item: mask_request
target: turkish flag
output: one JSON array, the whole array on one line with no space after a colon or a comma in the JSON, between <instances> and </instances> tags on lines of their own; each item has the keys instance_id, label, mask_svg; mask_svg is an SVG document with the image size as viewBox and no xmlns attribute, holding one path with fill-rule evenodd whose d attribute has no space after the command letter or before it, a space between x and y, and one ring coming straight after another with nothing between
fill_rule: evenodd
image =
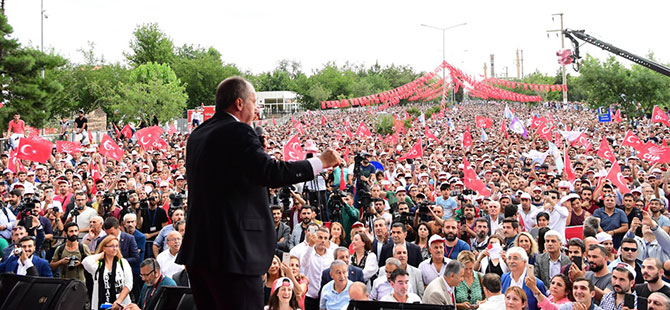
<instances>
[{"instance_id":1,"label":"turkish flag","mask_svg":"<svg viewBox=\"0 0 670 310\"><path fill-rule=\"evenodd\" d=\"M634 148L636 150L641 151L645 149L643 142L634 134L629 130L626 134L622 143L623 146L630 146Z\"/></svg>"},{"instance_id":2,"label":"turkish flag","mask_svg":"<svg viewBox=\"0 0 670 310\"><path fill-rule=\"evenodd\" d=\"M668 115L657 106L654 106L653 111L652 118L652 122L661 122L667 125L668 126L670 126L669 122Z\"/></svg>"},{"instance_id":3,"label":"turkish flag","mask_svg":"<svg viewBox=\"0 0 670 310\"><path fill-rule=\"evenodd\" d=\"M502 122L502 131L504 132L505 138L506 139L508 139L508 135L506 123L505 119L503 119Z\"/></svg>"},{"instance_id":4,"label":"turkish flag","mask_svg":"<svg viewBox=\"0 0 670 310\"><path fill-rule=\"evenodd\" d=\"M486 196L490 196L490 191L486 186L478 177L476 173L464 156L464 183L465 187L472 189L476 191L481 195Z\"/></svg>"},{"instance_id":5,"label":"turkish flag","mask_svg":"<svg viewBox=\"0 0 670 310\"><path fill-rule=\"evenodd\" d=\"M42 163L46 163L49 159L51 155L51 151L53 147L53 143L49 141L44 139L40 139L20 138L18 146L18 151L16 157L20 159L23 159Z\"/></svg>"},{"instance_id":6,"label":"turkish flag","mask_svg":"<svg viewBox=\"0 0 670 310\"><path fill-rule=\"evenodd\" d=\"M301 146L297 135L294 135L286 144L283 149L284 160L289 161L297 161L305 159L305 153Z\"/></svg>"},{"instance_id":7,"label":"turkish flag","mask_svg":"<svg viewBox=\"0 0 670 310\"><path fill-rule=\"evenodd\" d=\"M614 116L614 122L618 123L621 122L622 122L621 112L618 108Z\"/></svg>"},{"instance_id":8,"label":"turkish flag","mask_svg":"<svg viewBox=\"0 0 670 310\"><path fill-rule=\"evenodd\" d=\"M530 127L533 128L538 128L546 124L549 120L545 117L540 117L542 118L535 118L533 119Z\"/></svg>"},{"instance_id":9,"label":"turkish flag","mask_svg":"<svg viewBox=\"0 0 670 310\"><path fill-rule=\"evenodd\" d=\"M578 138L573 141L571 145L574 146L584 146L587 152L592 148L591 144L588 140L585 134L586 133L581 133L578 137Z\"/></svg>"},{"instance_id":10,"label":"turkish flag","mask_svg":"<svg viewBox=\"0 0 670 310\"><path fill-rule=\"evenodd\" d=\"M541 123L543 124L539 127L538 128L536 132L537 133L539 137L543 138L550 142L551 142L552 136L551 131L556 128L554 127L549 128L546 123Z\"/></svg>"},{"instance_id":11,"label":"turkish flag","mask_svg":"<svg viewBox=\"0 0 670 310\"><path fill-rule=\"evenodd\" d=\"M426 125L424 128L424 132L425 136L429 139L433 139L434 141L438 142L438 140L435 136Z\"/></svg>"},{"instance_id":12,"label":"turkish flag","mask_svg":"<svg viewBox=\"0 0 670 310\"><path fill-rule=\"evenodd\" d=\"M475 117L477 127L480 128L491 128L493 123L493 120L489 118L478 116Z\"/></svg>"},{"instance_id":13,"label":"turkish flag","mask_svg":"<svg viewBox=\"0 0 670 310\"><path fill-rule=\"evenodd\" d=\"M603 137L600 143L599 150L597 154L600 158L606 159L613 163L613 164L616 163L616 158L611 149L607 139L605 138L607 137Z\"/></svg>"},{"instance_id":14,"label":"turkish flag","mask_svg":"<svg viewBox=\"0 0 670 310\"><path fill-rule=\"evenodd\" d=\"M124 153L123 149L116 144L106 133L103 137L99 147L99 153L102 155L118 161L122 159Z\"/></svg>"},{"instance_id":15,"label":"turkish flag","mask_svg":"<svg viewBox=\"0 0 670 310\"><path fill-rule=\"evenodd\" d=\"M294 128L302 135L304 135L303 127L302 123L297 122L295 123L294 124Z\"/></svg>"},{"instance_id":16,"label":"turkish flag","mask_svg":"<svg viewBox=\"0 0 670 310\"><path fill-rule=\"evenodd\" d=\"M611 181L619 190L621 194L626 194L630 192L630 190L626 184L623 176L621 172L619 164L615 162L616 163L613 163L607 175L607 179Z\"/></svg>"},{"instance_id":17,"label":"turkish flag","mask_svg":"<svg viewBox=\"0 0 670 310\"><path fill-rule=\"evenodd\" d=\"M60 140L56 142L57 150L58 153L69 153L67 154L77 153L81 151L81 143L77 141L76 142L64 141L60 141Z\"/></svg>"},{"instance_id":18,"label":"turkish flag","mask_svg":"<svg viewBox=\"0 0 670 310\"><path fill-rule=\"evenodd\" d=\"M463 134L463 147L466 149L470 148L472 145L472 138L469 129L469 127L466 127L466 131Z\"/></svg>"},{"instance_id":19,"label":"turkish flag","mask_svg":"<svg viewBox=\"0 0 670 310\"><path fill-rule=\"evenodd\" d=\"M327 121L326 120L325 116L323 115L321 115L321 120L322 126L326 126Z\"/></svg>"},{"instance_id":20,"label":"turkish flag","mask_svg":"<svg viewBox=\"0 0 670 310\"><path fill-rule=\"evenodd\" d=\"M93 161L93 162L90 167L91 171L91 175L95 181L96 180L103 178L99 170L97 162Z\"/></svg>"},{"instance_id":21,"label":"turkish flag","mask_svg":"<svg viewBox=\"0 0 670 310\"><path fill-rule=\"evenodd\" d=\"M362 136L369 137L372 135L370 131L366 126L363 121L361 121L357 130L356 133L357 136Z\"/></svg>"},{"instance_id":22,"label":"turkish flag","mask_svg":"<svg viewBox=\"0 0 670 310\"><path fill-rule=\"evenodd\" d=\"M152 126L136 131L135 135L139 144L143 147L146 151L153 141L159 138L163 132L161 128L157 126Z\"/></svg>"},{"instance_id":23,"label":"turkish flag","mask_svg":"<svg viewBox=\"0 0 670 310\"><path fill-rule=\"evenodd\" d=\"M121 131L121 134L127 138L129 139L132 138L133 134L132 128L131 128L129 124L126 124Z\"/></svg>"},{"instance_id":24,"label":"turkish flag","mask_svg":"<svg viewBox=\"0 0 670 310\"><path fill-rule=\"evenodd\" d=\"M421 138L419 138L415 144L409 152L399 158L398 157L398 161L412 158L412 159L421 158L423 155L423 151Z\"/></svg>"},{"instance_id":25,"label":"turkish flag","mask_svg":"<svg viewBox=\"0 0 670 310\"><path fill-rule=\"evenodd\" d=\"M17 153L17 151L11 151L9 152L7 169L11 170L13 173L17 173L19 171L27 171L24 166L22 162L16 157Z\"/></svg>"},{"instance_id":26,"label":"turkish flag","mask_svg":"<svg viewBox=\"0 0 670 310\"><path fill-rule=\"evenodd\" d=\"M572 183L575 179L575 175L573 170L571 164L570 158L568 154L568 148L567 146L564 150L564 173L567 179Z\"/></svg>"},{"instance_id":27,"label":"turkish flag","mask_svg":"<svg viewBox=\"0 0 670 310\"><path fill-rule=\"evenodd\" d=\"M353 139L353 133L351 132L349 127L347 125L345 128L345 132L350 139Z\"/></svg>"}]
</instances>

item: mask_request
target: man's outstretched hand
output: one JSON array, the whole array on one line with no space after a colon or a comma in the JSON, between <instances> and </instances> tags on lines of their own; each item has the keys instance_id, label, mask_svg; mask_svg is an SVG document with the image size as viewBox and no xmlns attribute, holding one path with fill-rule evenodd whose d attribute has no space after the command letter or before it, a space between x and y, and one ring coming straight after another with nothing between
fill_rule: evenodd
<instances>
[{"instance_id":1,"label":"man's outstretched hand","mask_svg":"<svg viewBox=\"0 0 670 310\"><path fill-rule=\"evenodd\" d=\"M340 164L341 163L340 154L336 151L330 148L329 148L319 156L320 161L321 160L324 169L328 168L333 167Z\"/></svg>"}]
</instances>

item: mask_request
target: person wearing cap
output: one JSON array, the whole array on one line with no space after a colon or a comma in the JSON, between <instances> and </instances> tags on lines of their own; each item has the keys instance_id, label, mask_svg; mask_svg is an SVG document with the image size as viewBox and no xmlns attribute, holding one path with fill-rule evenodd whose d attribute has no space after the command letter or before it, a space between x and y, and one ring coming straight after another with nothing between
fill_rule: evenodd
<instances>
[{"instance_id":1,"label":"person wearing cap","mask_svg":"<svg viewBox=\"0 0 670 310\"><path fill-rule=\"evenodd\" d=\"M614 248L618 248L624 235L628 230L629 226L628 219L623 210L616 208L616 198L614 194L605 194L603 201L604 207L596 210L593 216L601 219L600 224L602 230L612 236Z\"/></svg>"},{"instance_id":2,"label":"person wearing cap","mask_svg":"<svg viewBox=\"0 0 670 310\"><path fill-rule=\"evenodd\" d=\"M560 204L568 208L569 214L566 220L566 226L579 226L583 225L585 217L586 218L592 215L589 212L584 210L582 206L581 197L575 193L571 193L561 199L562 203Z\"/></svg>"},{"instance_id":3,"label":"person wearing cap","mask_svg":"<svg viewBox=\"0 0 670 310\"><path fill-rule=\"evenodd\" d=\"M538 209L533 205L531 203L532 198L530 194L523 192L520 197L520 203L518 209L518 213L520 218L523 222L523 228L525 231L529 231L534 227L535 223L534 219L538 211Z\"/></svg>"},{"instance_id":4,"label":"person wearing cap","mask_svg":"<svg viewBox=\"0 0 670 310\"><path fill-rule=\"evenodd\" d=\"M545 233L544 238L545 252L541 254L537 255L534 266L535 266L535 276L550 286L551 280L554 276L561 273L561 269L568 266L572 263L569 257L561 251L562 238L560 234L554 230L550 230Z\"/></svg>"},{"instance_id":5,"label":"person wearing cap","mask_svg":"<svg viewBox=\"0 0 670 310\"><path fill-rule=\"evenodd\" d=\"M78 113L78 117L74 119L74 127L75 141L78 141L82 143L82 145L87 145L89 141L88 140L87 129L88 131L88 119L84 115L84 111L79 109Z\"/></svg>"},{"instance_id":6,"label":"person wearing cap","mask_svg":"<svg viewBox=\"0 0 670 310\"><path fill-rule=\"evenodd\" d=\"M605 294L601 299L600 306L603 310L616 310L621 309L624 302L625 294L631 294L635 296L634 308L629 308L630 310L637 309L637 297L636 292L632 289L634 286L635 270L629 265L625 263L619 263L617 266L613 268L611 278L612 291Z\"/></svg>"},{"instance_id":7,"label":"person wearing cap","mask_svg":"<svg viewBox=\"0 0 670 310\"><path fill-rule=\"evenodd\" d=\"M296 293L294 289L294 283L290 278L286 277L282 277L275 280L268 303L268 305L264 307L264 310L281 310L285 309L294 310L300 310L299 300Z\"/></svg>"},{"instance_id":8,"label":"person wearing cap","mask_svg":"<svg viewBox=\"0 0 670 310\"><path fill-rule=\"evenodd\" d=\"M652 198L649 203L649 209L652 214L652 218L658 225L660 227L668 233L670 233L670 219L663 214L667 209L664 204L662 200L658 198Z\"/></svg>"},{"instance_id":9,"label":"person wearing cap","mask_svg":"<svg viewBox=\"0 0 670 310\"><path fill-rule=\"evenodd\" d=\"M610 263L609 262L608 268L611 272L616 265L622 262L627 264L633 267L636 273L635 282L638 283L643 283L644 279L642 275L642 261L638 259L638 245L635 239L629 238L624 238L621 243L621 246L618 251L619 257Z\"/></svg>"},{"instance_id":10,"label":"person wearing cap","mask_svg":"<svg viewBox=\"0 0 670 310\"><path fill-rule=\"evenodd\" d=\"M447 264L451 260L444 256L444 247L445 239L436 234L431 236L428 242L430 251L431 257L421 262L418 267L421 272L424 286L426 286L435 279L443 275Z\"/></svg>"}]
</instances>

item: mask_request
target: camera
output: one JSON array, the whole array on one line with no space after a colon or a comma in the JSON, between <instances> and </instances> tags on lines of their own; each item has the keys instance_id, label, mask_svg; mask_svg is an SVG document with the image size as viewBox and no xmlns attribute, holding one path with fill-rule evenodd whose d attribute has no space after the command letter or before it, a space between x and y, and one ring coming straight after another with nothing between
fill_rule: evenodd
<instances>
[{"instance_id":1,"label":"camera","mask_svg":"<svg viewBox=\"0 0 670 310\"><path fill-rule=\"evenodd\" d=\"M331 221L336 222L341 222L341 214L342 210L346 205L342 198L347 194L340 191L333 191L333 193L330 197L328 204L328 208L330 212L330 217Z\"/></svg>"},{"instance_id":2,"label":"camera","mask_svg":"<svg viewBox=\"0 0 670 310\"><path fill-rule=\"evenodd\" d=\"M78 259L78 257L74 255L72 255L68 257L69 260L67 268L70 270L74 270L75 268L75 264Z\"/></svg>"},{"instance_id":3,"label":"camera","mask_svg":"<svg viewBox=\"0 0 670 310\"><path fill-rule=\"evenodd\" d=\"M419 203L417 206L416 213L418 214L419 220L424 222L428 222L432 220L432 216L430 214L430 208L435 204L424 202L423 203Z\"/></svg>"},{"instance_id":4,"label":"camera","mask_svg":"<svg viewBox=\"0 0 670 310\"><path fill-rule=\"evenodd\" d=\"M20 205L19 204L18 213L24 218L26 218L33 215L32 212L35 207L36 206L41 204L40 200L36 197L27 197L22 200L22 201Z\"/></svg>"},{"instance_id":5,"label":"camera","mask_svg":"<svg viewBox=\"0 0 670 310\"><path fill-rule=\"evenodd\" d=\"M170 204L168 212L168 216L170 216L171 217L174 212L175 211L179 209L183 209L183 203L186 198L186 195L179 193L173 193L169 195L170 200Z\"/></svg>"},{"instance_id":6,"label":"camera","mask_svg":"<svg viewBox=\"0 0 670 310\"><path fill-rule=\"evenodd\" d=\"M287 186L281 187L277 195L282 204L284 208L284 210L288 209L289 205L290 205L291 191L295 191L295 187L291 185L292 186Z\"/></svg>"},{"instance_id":7,"label":"camera","mask_svg":"<svg viewBox=\"0 0 670 310\"><path fill-rule=\"evenodd\" d=\"M400 222L398 223L413 225L413 220L415 213L411 212L403 212L399 213L395 213L394 217L393 222Z\"/></svg>"}]
</instances>

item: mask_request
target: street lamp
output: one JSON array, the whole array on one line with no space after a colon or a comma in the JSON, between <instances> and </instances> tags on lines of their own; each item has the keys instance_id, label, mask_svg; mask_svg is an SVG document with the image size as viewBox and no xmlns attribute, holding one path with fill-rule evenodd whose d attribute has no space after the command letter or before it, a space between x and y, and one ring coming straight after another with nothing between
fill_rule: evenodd
<instances>
[{"instance_id":1,"label":"street lamp","mask_svg":"<svg viewBox=\"0 0 670 310\"><path fill-rule=\"evenodd\" d=\"M563 34L564 29L563 13L555 13L557 14L552 14L552 21L554 21L554 16L559 16L560 18L560 29L556 30L547 30L547 34L548 36L550 32L553 32L561 36L561 48L565 50L565 45L564 41L565 37ZM566 70L565 65L561 65L562 74L563 104L567 106L567 87Z\"/></svg>"},{"instance_id":2,"label":"street lamp","mask_svg":"<svg viewBox=\"0 0 670 310\"><path fill-rule=\"evenodd\" d=\"M421 26L435 29L440 30L442 31L443 55L443 62L446 61L446 44L445 46L446 38L446 34L445 34L447 30L461 26L464 26L468 24L466 23L462 23L443 28L442 28L425 24L421 24ZM445 70L444 66L442 70L443 86L443 91L442 98L444 101L444 99L446 95L446 79ZM455 96L455 95L452 90L452 95ZM453 98L452 101L453 103Z\"/></svg>"},{"instance_id":3,"label":"street lamp","mask_svg":"<svg viewBox=\"0 0 670 310\"><path fill-rule=\"evenodd\" d=\"M44 19L49 17L44 13L46 12L44 9L44 0L41 0L41 44L40 49L41 47L41 52L44 53ZM41 71L42 77L43 79L45 75L45 73L44 68L42 68L42 73Z\"/></svg>"}]
</instances>

